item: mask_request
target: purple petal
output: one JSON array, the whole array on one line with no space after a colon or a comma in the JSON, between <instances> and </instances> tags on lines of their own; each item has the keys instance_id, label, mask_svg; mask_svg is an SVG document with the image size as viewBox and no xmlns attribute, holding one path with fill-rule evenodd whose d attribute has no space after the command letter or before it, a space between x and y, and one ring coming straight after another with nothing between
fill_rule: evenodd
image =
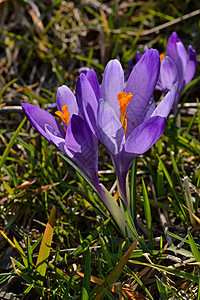
<instances>
[{"instance_id":1,"label":"purple petal","mask_svg":"<svg viewBox=\"0 0 200 300\"><path fill-rule=\"evenodd\" d=\"M45 105L45 109L52 109L57 108L57 106L56 102L54 103L50 103Z\"/></svg>"},{"instance_id":2,"label":"purple petal","mask_svg":"<svg viewBox=\"0 0 200 300\"><path fill-rule=\"evenodd\" d=\"M130 74L132 70L133 66L133 58L129 60L128 63L128 64L125 75L125 81L127 81ZM136 54L137 56L137 53Z\"/></svg>"},{"instance_id":3,"label":"purple petal","mask_svg":"<svg viewBox=\"0 0 200 300\"><path fill-rule=\"evenodd\" d=\"M144 121L148 120L152 114L155 109L154 97L153 99L152 97L152 100L149 106L146 111Z\"/></svg>"},{"instance_id":4,"label":"purple petal","mask_svg":"<svg viewBox=\"0 0 200 300\"><path fill-rule=\"evenodd\" d=\"M167 117L170 112L175 100L178 88L178 83L176 83L172 88L166 95L162 101L159 104L154 111L151 116L151 118L157 116L164 117L162 118L167 118Z\"/></svg>"},{"instance_id":5,"label":"purple petal","mask_svg":"<svg viewBox=\"0 0 200 300\"><path fill-rule=\"evenodd\" d=\"M127 108L128 117L127 120L127 138L134 128L132 124L135 122L135 127L139 125L139 124L143 122L145 116L145 112L152 96L158 79L159 71L160 60L158 50L151 49L146 52L135 66L132 71L129 77L127 84L125 88L125 92L129 93L130 92L134 95Z\"/></svg>"},{"instance_id":6,"label":"purple petal","mask_svg":"<svg viewBox=\"0 0 200 300\"><path fill-rule=\"evenodd\" d=\"M87 67L82 67L78 69L79 74L84 73L86 76L87 73L90 69Z\"/></svg>"},{"instance_id":7,"label":"purple petal","mask_svg":"<svg viewBox=\"0 0 200 300\"><path fill-rule=\"evenodd\" d=\"M165 122L165 118L160 117L156 116L158 117L153 117L143 123L136 128L130 135L125 143L124 148L120 154L116 156L111 156L112 158L113 164L115 168L121 193L124 201L126 202L127 197L126 190L126 179L128 171L129 170L134 159L141 154L145 153L160 137L164 130Z\"/></svg>"},{"instance_id":8,"label":"purple petal","mask_svg":"<svg viewBox=\"0 0 200 300\"><path fill-rule=\"evenodd\" d=\"M27 117L30 122L40 134L44 136L47 140L51 142L51 141L48 134L46 132L45 127L46 125L50 125L53 129L59 133L61 137L65 138L65 132L63 128L57 120L48 112L31 104L29 104L21 103L22 107Z\"/></svg>"},{"instance_id":9,"label":"purple petal","mask_svg":"<svg viewBox=\"0 0 200 300\"><path fill-rule=\"evenodd\" d=\"M136 63L140 60L142 56L140 52L138 51L137 50L135 57Z\"/></svg>"},{"instance_id":10,"label":"purple petal","mask_svg":"<svg viewBox=\"0 0 200 300\"><path fill-rule=\"evenodd\" d=\"M177 68L178 79L179 85L182 85L183 77L185 69L185 57L186 51L184 46L182 42L178 37L176 33L177 32L173 32L169 38L167 43L166 52L166 56L169 56L174 62ZM183 58L182 56L183 54Z\"/></svg>"},{"instance_id":11,"label":"purple petal","mask_svg":"<svg viewBox=\"0 0 200 300\"><path fill-rule=\"evenodd\" d=\"M176 82L177 82L178 77L176 65L175 64L171 58L167 56L165 56L162 61L161 63L160 72L160 83L162 87L162 90L165 92L169 91L175 83Z\"/></svg>"},{"instance_id":12,"label":"purple petal","mask_svg":"<svg viewBox=\"0 0 200 300\"><path fill-rule=\"evenodd\" d=\"M95 184L99 183L98 178L98 167L97 162L98 154L97 150L98 144L97 140L92 134L90 130L82 118L76 115L73 115L69 124L67 128L66 134L65 145L65 149L67 154L77 165L90 179Z\"/></svg>"},{"instance_id":13,"label":"purple petal","mask_svg":"<svg viewBox=\"0 0 200 300\"><path fill-rule=\"evenodd\" d=\"M78 108L75 96L74 95L70 89L67 86L63 85L62 86L58 88L56 96L57 109L60 111L62 111L62 107L65 105L68 105L68 112L70 112L69 118L70 120L73 114L79 115L78 114Z\"/></svg>"},{"instance_id":14,"label":"purple petal","mask_svg":"<svg viewBox=\"0 0 200 300\"><path fill-rule=\"evenodd\" d=\"M97 114L98 104L96 96L92 87L85 74L82 73L79 77L78 80L76 87L76 95L78 106L80 110L81 114L86 121L87 123L94 135L96 135L97 131L98 131L97 120Z\"/></svg>"},{"instance_id":15,"label":"purple petal","mask_svg":"<svg viewBox=\"0 0 200 300\"><path fill-rule=\"evenodd\" d=\"M99 128L101 136L100 140L107 148L112 154L116 154L121 151L123 143L125 142L125 139L124 130L119 120L110 104L105 101L102 99L100 99L99 107L98 112L98 120Z\"/></svg>"},{"instance_id":16,"label":"purple petal","mask_svg":"<svg viewBox=\"0 0 200 300\"><path fill-rule=\"evenodd\" d=\"M45 126L45 130L47 134L49 137L49 141L61 151L66 154L64 146L65 146L65 138L62 137L59 132L58 132L53 128L49 125L47 123Z\"/></svg>"},{"instance_id":17,"label":"purple petal","mask_svg":"<svg viewBox=\"0 0 200 300\"><path fill-rule=\"evenodd\" d=\"M177 50L176 43L181 41L180 40L178 37L176 32L173 32L170 36L167 42L166 51L166 56L168 56L172 58L174 61L178 56Z\"/></svg>"},{"instance_id":18,"label":"purple petal","mask_svg":"<svg viewBox=\"0 0 200 300\"><path fill-rule=\"evenodd\" d=\"M152 145L159 139L162 134L164 130L165 124L165 118L158 116L154 116L149 119L134 129L126 141L125 146L124 144L124 149L127 156L132 156L133 158L140 155L144 153L151 148Z\"/></svg>"},{"instance_id":19,"label":"purple petal","mask_svg":"<svg viewBox=\"0 0 200 300\"><path fill-rule=\"evenodd\" d=\"M101 93L100 91L100 87L97 76L94 70L91 69L90 68L86 74L86 76L92 87L96 96L97 100L98 101L99 101Z\"/></svg>"},{"instance_id":20,"label":"purple petal","mask_svg":"<svg viewBox=\"0 0 200 300\"><path fill-rule=\"evenodd\" d=\"M109 61L105 69L102 82L101 89L101 94L102 98L112 106L118 118L120 118L120 114L119 103L117 99L117 97L118 93L123 91L124 87L124 75L122 67L119 61L115 59L116 60L113 60Z\"/></svg>"},{"instance_id":21,"label":"purple petal","mask_svg":"<svg viewBox=\"0 0 200 300\"><path fill-rule=\"evenodd\" d=\"M196 52L191 45L188 48L188 53L187 64L184 78L185 84L185 86L191 81L195 73L197 64L197 56Z\"/></svg>"},{"instance_id":22,"label":"purple petal","mask_svg":"<svg viewBox=\"0 0 200 300\"><path fill-rule=\"evenodd\" d=\"M120 189L120 195L125 203L126 204L128 204L127 199L126 180L127 174L133 161L133 157L130 158L126 156L128 155L122 155L125 153L121 152L116 155L111 155L112 160L113 164L116 174L118 180L118 184Z\"/></svg>"},{"instance_id":23,"label":"purple petal","mask_svg":"<svg viewBox=\"0 0 200 300\"><path fill-rule=\"evenodd\" d=\"M146 53L149 49L147 45L145 45L143 51L143 53Z\"/></svg>"},{"instance_id":24,"label":"purple petal","mask_svg":"<svg viewBox=\"0 0 200 300\"><path fill-rule=\"evenodd\" d=\"M140 52L138 51L137 50L135 57L136 63L140 60L142 56ZM147 45L145 45L143 50L143 54L147 52L149 49Z\"/></svg>"},{"instance_id":25,"label":"purple petal","mask_svg":"<svg viewBox=\"0 0 200 300\"><path fill-rule=\"evenodd\" d=\"M182 69L182 73L184 74L186 69L188 56L187 52L182 42L177 42L176 46L177 48L178 55L181 61Z\"/></svg>"}]
</instances>

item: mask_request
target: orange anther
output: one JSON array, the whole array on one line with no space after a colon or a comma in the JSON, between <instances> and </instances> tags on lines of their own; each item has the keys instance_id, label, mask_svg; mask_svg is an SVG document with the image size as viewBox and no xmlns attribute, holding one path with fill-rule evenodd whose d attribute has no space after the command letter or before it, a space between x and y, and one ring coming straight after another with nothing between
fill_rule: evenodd
<instances>
[{"instance_id":1,"label":"orange anther","mask_svg":"<svg viewBox=\"0 0 200 300\"><path fill-rule=\"evenodd\" d=\"M125 134L126 136L127 126L127 120L128 114L126 114L126 110L129 103L133 96L132 93L127 94L126 92L120 92L119 94L118 92L117 98L119 102L121 117L121 123L124 129Z\"/></svg>"},{"instance_id":2,"label":"orange anther","mask_svg":"<svg viewBox=\"0 0 200 300\"><path fill-rule=\"evenodd\" d=\"M66 125L68 126L69 122L69 118L70 112L68 112L68 105L64 105L62 108L62 111L56 111L55 114L59 116Z\"/></svg>"},{"instance_id":3,"label":"orange anther","mask_svg":"<svg viewBox=\"0 0 200 300\"><path fill-rule=\"evenodd\" d=\"M162 61L165 56L165 54L163 53L161 54L160 55L160 63Z\"/></svg>"}]
</instances>

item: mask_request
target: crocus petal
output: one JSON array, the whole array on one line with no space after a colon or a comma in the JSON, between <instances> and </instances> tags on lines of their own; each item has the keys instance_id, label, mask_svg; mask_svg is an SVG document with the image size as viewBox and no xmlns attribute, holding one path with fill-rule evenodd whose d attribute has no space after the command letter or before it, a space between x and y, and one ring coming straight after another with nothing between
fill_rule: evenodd
<instances>
[{"instance_id":1,"label":"crocus petal","mask_svg":"<svg viewBox=\"0 0 200 300\"><path fill-rule=\"evenodd\" d=\"M187 53L187 52L182 42L177 42L176 46L177 48L178 55L181 61L182 69L182 73L184 74L186 69L188 56Z\"/></svg>"},{"instance_id":2,"label":"crocus petal","mask_svg":"<svg viewBox=\"0 0 200 300\"><path fill-rule=\"evenodd\" d=\"M119 120L110 104L105 101L102 99L100 99L98 111L98 119L99 129L101 136L100 140L107 148L112 154L116 154L121 151L123 143L124 143L125 139L124 130Z\"/></svg>"},{"instance_id":3,"label":"crocus petal","mask_svg":"<svg viewBox=\"0 0 200 300\"><path fill-rule=\"evenodd\" d=\"M144 121L145 121L150 118L150 117L155 109L154 97L153 99L152 97L152 100L149 106L146 111Z\"/></svg>"},{"instance_id":4,"label":"crocus petal","mask_svg":"<svg viewBox=\"0 0 200 300\"><path fill-rule=\"evenodd\" d=\"M55 103L51 103L45 104L45 109L52 109L57 108L57 106L56 101Z\"/></svg>"},{"instance_id":5,"label":"crocus petal","mask_svg":"<svg viewBox=\"0 0 200 300\"><path fill-rule=\"evenodd\" d=\"M177 80L178 78L177 69L175 64L171 58L167 56L165 56L162 61L161 63L160 72L160 79L163 91L166 92L170 90Z\"/></svg>"},{"instance_id":6,"label":"crocus petal","mask_svg":"<svg viewBox=\"0 0 200 300\"><path fill-rule=\"evenodd\" d=\"M98 102L96 96L92 87L85 74L82 73L79 77L77 82L76 89L76 95L78 106L80 110L81 114L86 121L87 123L94 135L97 135L98 128L97 123L97 116Z\"/></svg>"},{"instance_id":7,"label":"crocus petal","mask_svg":"<svg viewBox=\"0 0 200 300\"><path fill-rule=\"evenodd\" d=\"M67 86L63 85L62 86L58 88L56 96L57 109L60 111L62 111L62 107L65 105L68 105L68 112L70 112L69 117L70 120L73 114L79 115L78 114L78 108L75 96L74 95L70 89Z\"/></svg>"},{"instance_id":8,"label":"crocus petal","mask_svg":"<svg viewBox=\"0 0 200 300\"><path fill-rule=\"evenodd\" d=\"M97 100L98 101L99 101L101 93L100 95L100 87L97 76L94 70L90 69L89 69L86 74L86 76L92 87L96 96Z\"/></svg>"},{"instance_id":9,"label":"crocus petal","mask_svg":"<svg viewBox=\"0 0 200 300\"><path fill-rule=\"evenodd\" d=\"M133 161L134 157L132 156L130 157L125 154L125 156L123 151L115 155L110 154L112 155L111 156L113 164L116 174L118 180L118 184L120 189L120 195L121 197L124 201L127 206L128 204L127 199L126 182L127 174Z\"/></svg>"},{"instance_id":10,"label":"crocus petal","mask_svg":"<svg viewBox=\"0 0 200 300\"><path fill-rule=\"evenodd\" d=\"M142 56L140 52L138 51L137 50L135 57L136 63L140 60Z\"/></svg>"},{"instance_id":11,"label":"crocus petal","mask_svg":"<svg viewBox=\"0 0 200 300\"><path fill-rule=\"evenodd\" d=\"M49 138L49 141L61 151L66 154L64 146L65 146L65 138L62 137L59 132L58 132L53 128L49 125L47 123L45 126L45 130Z\"/></svg>"},{"instance_id":12,"label":"crocus petal","mask_svg":"<svg viewBox=\"0 0 200 300\"><path fill-rule=\"evenodd\" d=\"M115 59L116 60L113 60L109 61L105 69L102 82L101 89L101 97L112 106L118 118L120 118L120 114L119 103L117 99L117 97L118 93L122 92L124 88L124 75L122 67L119 61Z\"/></svg>"},{"instance_id":13,"label":"crocus petal","mask_svg":"<svg viewBox=\"0 0 200 300\"><path fill-rule=\"evenodd\" d=\"M82 67L78 69L79 74L84 73L86 76L87 73L90 69L87 67Z\"/></svg>"},{"instance_id":14,"label":"crocus petal","mask_svg":"<svg viewBox=\"0 0 200 300\"><path fill-rule=\"evenodd\" d=\"M127 81L130 74L132 70L133 66L133 62L134 62L133 58L129 60L128 63L128 64L125 75L125 83ZM137 52L136 55L137 56L137 53L138 53L141 54L138 52ZM140 56L141 58L141 55ZM136 59L137 61L137 58Z\"/></svg>"},{"instance_id":15,"label":"crocus petal","mask_svg":"<svg viewBox=\"0 0 200 300\"><path fill-rule=\"evenodd\" d=\"M182 85L183 77L184 73L185 59L185 55L184 46L180 39L178 37L176 32L173 32L169 38L167 43L166 50L166 56L169 56L174 62L177 68L177 70L179 86ZM181 53L183 54L184 58L180 57Z\"/></svg>"},{"instance_id":16,"label":"crocus petal","mask_svg":"<svg viewBox=\"0 0 200 300\"><path fill-rule=\"evenodd\" d=\"M149 49L147 45L145 45L143 51L143 53L146 53Z\"/></svg>"},{"instance_id":17,"label":"crocus petal","mask_svg":"<svg viewBox=\"0 0 200 300\"><path fill-rule=\"evenodd\" d=\"M158 50L151 49L146 52L135 66L132 71L130 75L125 88L125 92L129 93L130 91L133 95L133 99L130 102L127 108L128 117L127 120L127 132L126 136L128 137L134 128L140 124L144 119L145 113L144 113L147 108L154 91L158 79L160 60ZM133 128L133 121L135 125Z\"/></svg>"},{"instance_id":18,"label":"crocus petal","mask_svg":"<svg viewBox=\"0 0 200 300\"><path fill-rule=\"evenodd\" d=\"M188 48L188 53L187 64L184 78L185 86L191 81L195 73L197 64L197 56L196 52L191 45Z\"/></svg>"},{"instance_id":19,"label":"crocus petal","mask_svg":"<svg viewBox=\"0 0 200 300\"><path fill-rule=\"evenodd\" d=\"M127 139L121 152L116 155L111 155L111 156L116 173L121 193L124 201L127 203L126 186L126 179L128 171L134 159L141 154L145 153L160 137L164 130L165 122L165 118L158 116L154 116L156 117L152 117L134 129Z\"/></svg>"},{"instance_id":20,"label":"crocus petal","mask_svg":"<svg viewBox=\"0 0 200 300\"><path fill-rule=\"evenodd\" d=\"M168 92L164 98L159 104L153 112L151 116L152 117L159 116L164 118L168 118L167 117L170 112L175 100L178 88L178 83L177 83L173 85L172 89Z\"/></svg>"},{"instance_id":21,"label":"crocus petal","mask_svg":"<svg viewBox=\"0 0 200 300\"><path fill-rule=\"evenodd\" d=\"M165 118L159 116L155 116L150 118L146 121L135 128L129 136L125 143L124 148L125 152L127 156L133 156L133 158L140 155L144 153L151 148L151 147L160 137L164 130L165 122Z\"/></svg>"},{"instance_id":22,"label":"crocus petal","mask_svg":"<svg viewBox=\"0 0 200 300\"><path fill-rule=\"evenodd\" d=\"M176 43L181 41L180 40L178 37L176 32L173 32L170 36L167 42L166 51L166 56L168 56L172 58L174 61L178 56L177 50Z\"/></svg>"},{"instance_id":23,"label":"crocus petal","mask_svg":"<svg viewBox=\"0 0 200 300\"><path fill-rule=\"evenodd\" d=\"M137 50L135 57L136 63L140 60L142 56L140 52L138 51ZM147 52L149 49L147 45L145 45L143 50L143 54Z\"/></svg>"},{"instance_id":24,"label":"crocus petal","mask_svg":"<svg viewBox=\"0 0 200 300\"><path fill-rule=\"evenodd\" d=\"M48 124L64 138L65 136L65 132L63 128L57 120L48 112L31 104L21 103L22 107L27 117L30 122L40 134L44 136L47 140L51 142L50 138L45 129L45 126Z\"/></svg>"},{"instance_id":25,"label":"crocus petal","mask_svg":"<svg viewBox=\"0 0 200 300\"><path fill-rule=\"evenodd\" d=\"M86 124L84 120L80 117L74 114L71 119L67 128L66 134L65 145L65 149L67 154L77 165L95 184L99 183L98 179L98 175L97 156L98 156L97 149L97 140L92 134L89 128Z\"/></svg>"},{"instance_id":26,"label":"crocus petal","mask_svg":"<svg viewBox=\"0 0 200 300\"><path fill-rule=\"evenodd\" d=\"M85 122L82 118L76 115L73 115L66 130L65 149L66 153L76 164L80 169L82 171L86 174L91 181L101 197L101 198L110 211L110 206L103 190L99 183L98 172L98 140L94 136Z\"/></svg>"}]
</instances>

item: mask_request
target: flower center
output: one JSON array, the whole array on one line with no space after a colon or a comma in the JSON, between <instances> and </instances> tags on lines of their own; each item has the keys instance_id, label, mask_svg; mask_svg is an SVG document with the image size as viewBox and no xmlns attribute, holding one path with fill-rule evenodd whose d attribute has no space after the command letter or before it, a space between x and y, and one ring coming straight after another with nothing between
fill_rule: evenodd
<instances>
[{"instance_id":1,"label":"flower center","mask_svg":"<svg viewBox=\"0 0 200 300\"><path fill-rule=\"evenodd\" d=\"M68 105L64 105L62 108L62 111L56 111L55 114L59 116L66 125L67 127L69 123L69 118L70 112L68 112Z\"/></svg>"},{"instance_id":2,"label":"flower center","mask_svg":"<svg viewBox=\"0 0 200 300\"><path fill-rule=\"evenodd\" d=\"M126 136L127 128L127 121L128 113L126 113L126 110L129 103L133 96L132 93L127 94L126 92L120 92L119 94L118 92L117 98L119 102L120 111L121 115L121 120L120 120L122 125L124 129L125 134Z\"/></svg>"},{"instance_id":3,"label":"flower center","mask_svg":"<svg viewBox=\"0 0 200 300\"><path fill-rule=\"evenodd\" d=\"M160 63L162 61L165 56L165 54L163 53L161 54L160 55Z\"/></svg>"}]
</instances>

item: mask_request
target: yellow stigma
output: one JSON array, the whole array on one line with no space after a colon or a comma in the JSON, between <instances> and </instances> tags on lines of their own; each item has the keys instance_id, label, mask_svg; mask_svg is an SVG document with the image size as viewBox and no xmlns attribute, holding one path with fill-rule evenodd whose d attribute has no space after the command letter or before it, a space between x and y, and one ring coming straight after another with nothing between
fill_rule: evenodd
<instances>
[{"instance_id":1,"label":"yellow stigma","mask_svg":"<svg viewBox=\"0 0 200 300\"><path fill-rule=\"evenodd\" d=\"M160 55L160 63L162 61L165 56L165 54L163 53L161 54Z\"/></svg>"},{"instance_id":2,"label":"yellow stigma","mask_svg":"<svg viewBox=\"0 0 200 300\"><path fill-rule=\"evenodd\" d=\"M132 93L127 94L126 92L120 92L119 94L118 92L117 98L119 102L121 116L121 120L120 120L122 125L124 129L125 134L126 136L127 128L127 122L128 112L126 115L126 110L129 103L133 96Z\"/></svg>"},{"instance_id":3,"label":"yellow stigma","mask_svg":"<svg viewBox=\"0 0 200 300\"><path fill-rule=\"evenodd\" d=\"M69 117L70 113L68 111L68 105L64 105L62 108L62 111L56 111L55 114L59 116L66 125L68 126L69 122Z\"/></svg>"}]
</instances>

